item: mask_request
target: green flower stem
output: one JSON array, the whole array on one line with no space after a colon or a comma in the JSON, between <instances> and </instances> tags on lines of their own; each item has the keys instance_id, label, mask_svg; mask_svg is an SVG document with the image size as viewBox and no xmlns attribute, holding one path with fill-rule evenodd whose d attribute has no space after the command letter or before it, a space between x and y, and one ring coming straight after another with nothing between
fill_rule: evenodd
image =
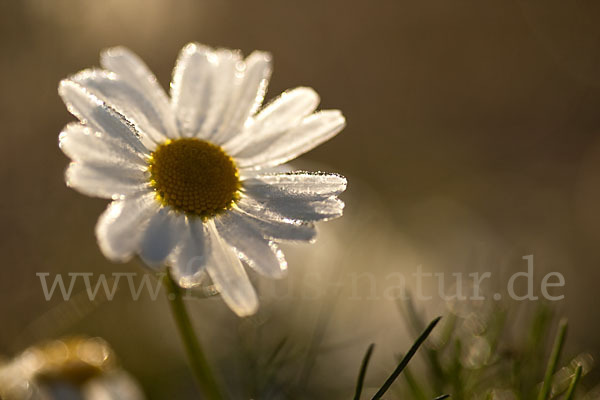
<instances>
[{"instance_id":1,"label":"green flower stem","mask_svg":"<svg viewBox=\"0 0 600 400\"><path fill-rule=\"evenodd\" d=\"M199 342L195 334L191 321L184 304L181 289L174 280L169 269L167 268L164 280L172 313L179 331L182 340L193 372L201 390L208 400L223 400L223 397Z\"/></svg>"}]
</instances>

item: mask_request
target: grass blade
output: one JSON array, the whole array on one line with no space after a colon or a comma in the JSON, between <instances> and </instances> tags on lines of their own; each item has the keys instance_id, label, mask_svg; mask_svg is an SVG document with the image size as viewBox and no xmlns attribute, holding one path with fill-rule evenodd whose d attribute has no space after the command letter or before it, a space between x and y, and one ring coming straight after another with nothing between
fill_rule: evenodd
<instances>
[{"instance_id":1,"label":"grass blade","mask_svg":"<svg viewBox=\"0 0 600 400\"><path fill-rule=\"evenodd\" d=\"M270 366L277 358L280 353L281 352L288 341L288 337L286 336L279 342L271 354L266 363L266 366Z\"/></svg>"},{"instance_id":2,"label":"grass blade","mask_svg":"<svg viewBox=\"0 0 600 400\"><path fill-rule=\"evenodd\" d=\"M572 399L577 385L582 374L582 365L578 365L577 367L574 375L569 386L566 394L564 400L570 400Z\"/></svg>"},{"instance_id":3,"label":"grass blade","mask_svg":"<svg viewBox=\"0 0 600 400\"><path fill-rule=\"evenodd\" d=\"M403 300L398 300L397 304L409 326L411 326L413 331L412 333L416 335L423 331L425 324L421 317L418 313L411 295L407 291L407 297ZM446 378L439 360L437 350L426 348L424 355L427 361L427 366L430 369L434 379L429 384L433 386L434 392L441 392ZM446 342L451 334L454 323L454 317L450 315L450 320L446 320L447 326L449 330L446 334L447 335Z\"/></svg>"},{"instance_id":4,"label":"grass blade","mask_svg":"<svg viewBox=\"0 0 600 400\"><path fill-rule=\"evenodd\" d=\"M547 366L543 383L540 391L538 396L538 400L547 400L551 388L552 378L556 368L562 349L565 340L567 328L567 320L561 320L552 350L550 356Z\"/></svg>"},{"instance_id":5,"label":"grass blade","mask_svg":"<svg viewBox=\"0 0 600 400\"><path fill-rule=\"evenodd\" d=\"M445 394L435 398L434 400L441 400L449 398L450 396L449 394Z\"/></svg>"},{"instance_id":6,"label":"grass blade","mask_svg":"<svg viewBox=\"0 0 600 400\"><path fill-rule=\"evenodd\" d=\"M427 338L440 320L441 318L440 316L432 321L414 343L407 353L400 362L398 366L374 396L372 400L382 399L381 398L390 387L407 365L419 348Z\"/></svg>"},{"instance_id":7,"label":"grass blade","mask_svg":"<svg viewBox=\"0 0 600 400\"><path fill-rule=\"evenodd\" d=\"M371 343L368 348L363 358L360 369L358 377L355 391L354 400L360 400L361 395L368 365L374 349L374 343Z\"/></svg>"},{"instance_id":8,"label":"grass blade","mask_svg":"<svg viewBox=\"0 0 600 400\"><path fill-rule=\"evenodd\" d=\"M319 354L320 347L324 339L335 306L340 293L340 288L336 292L331 295L330 301L324 302L320 309L310 342L306 351L306 356L299 375L298 386L302 388L307 388L312 371L316 363L316 360Z\"/></svg>"}]
</instances>

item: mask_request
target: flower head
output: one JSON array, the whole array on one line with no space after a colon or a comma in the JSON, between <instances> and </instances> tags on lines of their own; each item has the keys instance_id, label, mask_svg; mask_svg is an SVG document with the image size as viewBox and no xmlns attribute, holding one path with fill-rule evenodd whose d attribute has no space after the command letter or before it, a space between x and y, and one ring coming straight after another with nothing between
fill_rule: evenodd
<instances>
[{"instance_id":1,"label":"flower head","mask_svg":"<svg viewBox=\"0 0 600 400\"><path fill-rule=\"evenodd\" d=\"M191 287L210 277L226 302L238 315L249 315L257 310L258 300L244 268L244 263L264 275L276 278L283 276L287 268L286 260L276 244L283 241L313 241L315 236L314 222L342 216L343 204L336 196L346 189L346 179L336 174L301 172L274 172L274 168L301 155L337 134L345 125L344 116L337 110L315 111L319 101L318 95L310 88L301 87L285 92L267 105L261 108L271 70L270 54L256 51L243 60L238 51L210 48L193 43L184 47L177 61L168 97L148 68L136 55L122 47L110 49L101 54L102 69L84 70L60 83L59 92L69 110L81 122L68 124L60 135L60 149L73 160L66 171L66 184L82 193L113 200L97 222L96 233L100 248L106 257L114 261L127 261L137 253L152 269L168 264L181 287Z\"/></svg>"},{"instance_id":2,"label":"flower head","mask_svg":"<svg viewBox=\"0 0 600 400\"><path fill-rule=\"evenodd\" d=\"M23 400L48 400L69 398L87 400L101 399L140 400L145 398L135 380L125 371L119 367L113 350L103 339L78 336L43 342L30 347L12 359L0 362L0 395L2 399Z\"/></svg>"}]
</instances>

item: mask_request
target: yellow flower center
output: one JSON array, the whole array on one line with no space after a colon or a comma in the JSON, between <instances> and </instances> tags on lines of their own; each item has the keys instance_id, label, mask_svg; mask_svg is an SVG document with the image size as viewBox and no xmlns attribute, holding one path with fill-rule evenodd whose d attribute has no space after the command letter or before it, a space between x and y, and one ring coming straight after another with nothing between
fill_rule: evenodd
<instances>
[{"instance_id":1,"label":"yellow flower center","mask_svg":"<svg viewBox=\"0 0 600 400\"><path fill-rule=\"evenodd\" d=\"M185 138L168 141L158 146L148 161L152 187L155 189L157 198L162 204L184 213L205 218L212 217L230 208L239 197L240 182L237 168L233 160L225 153L221 147L202 140L191 138Z\"/></svg>"}]
</instances>

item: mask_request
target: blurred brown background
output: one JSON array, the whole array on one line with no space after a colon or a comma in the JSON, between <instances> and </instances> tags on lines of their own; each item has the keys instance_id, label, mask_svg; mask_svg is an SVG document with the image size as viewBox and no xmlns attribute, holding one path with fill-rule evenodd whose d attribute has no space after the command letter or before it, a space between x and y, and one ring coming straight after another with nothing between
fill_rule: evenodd
<instances>
[{"instance_id":1,"label":"blurred brown background","mask_svg":"<svg viewBox=\"0 0 600 400\"><path fill-rule=\"evenodd\" d=\"M400 256L410 269L419 264L431 270L463 271L525 269L521 256L534 253L536 269L562 272L566 278L565 299L556 306L571 319L571 344L600 356L600 308L596 306L600 275L600 28L600 3L592 1L469 1L459 0L417 1L379 0L375 1L89 0L4 0L0 2L1 88L0 200L2 267L0 282L0 353L12 355L33 339L80 330L106 337L116 345L125 365L144 380L158 379L153 368L178 368L169 358L179 347L164 305L129 303L72 306L44 301L36 272L111 271L137 270L138 266L115 266L103 259L95 243L93 227L106 202L88 199L66 188L61 175L68 161L57 148L57 134L71 118L56 93L59 80L81 69L97 64L101 48L124 44L140 54L166 88L178 50L189 41L242 49L247 54L255 48L273 52L275 67L267 98L296 85L312 86L321 94L323 108L339 108L347 115L348 127L337 137L302 158L349 176L350 186L346 198L349 221L331 223L334 238L336 226L355 223L353 233L372 239L342 249L365 264L355 265L353 270L393 269L394 256L388 255L399 247L411 254ZM387 319L392 306L386 308L364 300L364 312L372 319ZM129 347L142 348L150 360L138 361L127 352ZM61 309L36 326L39 317L55 307ZM374 323L366 333L378 339L379 329ZM57 316L56 326L47 326Z\"/></svg>"}]
</instances>

